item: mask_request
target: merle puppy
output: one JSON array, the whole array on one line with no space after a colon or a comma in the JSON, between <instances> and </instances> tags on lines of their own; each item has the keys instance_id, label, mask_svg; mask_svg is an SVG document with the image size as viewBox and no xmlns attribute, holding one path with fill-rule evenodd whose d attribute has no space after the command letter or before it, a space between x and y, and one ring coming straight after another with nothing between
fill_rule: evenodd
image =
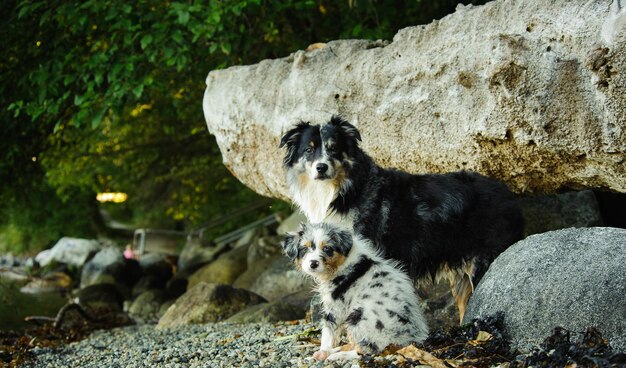
<instances>
[{"instance_id":1,"label":"merle puppy","mask_svg":"<svg viewBox=\"0 0 626 368\"><path fill-rule=\"evenodd\" d=\"M284 252L302 272L315 280L325 313L322 319L322 333L320 349L313 357L318 360L333 360L358 358L359 354L379 353L390 344L405 346L414 342L421 342L427 337L428 331L413 283L397 261L383 258L370 242L343 229L324 223L319 224L302 224L297 233L288 234L282 244ZM338 346L342 330L346 332L349 344Z\"/></svg>"},{"instance_id":2,"label":"merle puppy","mask_svg":"<svg viewBox=\"0 0 626 368\"><path fill-rule=\"evenodd\" d=\"M517 200L504 184L472 172L465 171L443 174L414 175L394 169L381 168L359 147L360 133L354 126L336 115L329 122L319 125L301 122L285 133L279 147L287 147L284 162L292 198L312 223L325 221L353 229L358 234L371 241L386 256L400 261L415 281L427 281L440 278L448 279L462 319L467 302L476 284L494 258L509 246L522 238L523 220Z\"/></svg>"}]
</instances>

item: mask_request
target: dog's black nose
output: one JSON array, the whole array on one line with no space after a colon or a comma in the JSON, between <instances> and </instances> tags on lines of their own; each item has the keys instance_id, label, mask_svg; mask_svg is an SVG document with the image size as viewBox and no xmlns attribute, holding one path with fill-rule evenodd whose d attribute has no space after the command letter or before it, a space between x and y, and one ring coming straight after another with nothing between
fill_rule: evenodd
<instances>
[{"instance_id":1,"label":"dog's black nose","mask_svg":"<svg viewBox=\"0 0 626 368\"><path fill-rule=\"evenodd\" d=\"M328 169L328 165L323 163L319 163L318 165L317 163L316 169L319 174L324 174Z\"/></svg>"},{"instance_id":2,"label":"dog's black nose","mask_svg":"<svg viewBox=\"0 0 626 368\"><path fill-rule=\"evenodd\" d=\"M319 265L319 261L315 260L311 260L310 263L310 268L312 269L316 269Z\"/></svg>"}]
</instances>

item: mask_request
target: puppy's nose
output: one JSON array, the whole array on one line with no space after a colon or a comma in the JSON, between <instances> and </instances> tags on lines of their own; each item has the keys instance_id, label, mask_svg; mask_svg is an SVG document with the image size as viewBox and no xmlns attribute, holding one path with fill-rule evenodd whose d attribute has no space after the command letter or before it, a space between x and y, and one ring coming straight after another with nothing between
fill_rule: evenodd
<instances>
[{"instance_id":1,"label":"puppy's nose","mask_svg":"<svg viewBox=\"0 0 626 368\"><path fill-rule=\"evenodd\" d=\"M312 269L316 269L319 265L319 261L315 260L311 260L310 263L310 268Z\"/></svg>"},{"instance_id":2,"label":"puppy's nose","mask_svg":"<svg viewBox=\"0 0 626 368\"><path fill-rule=\"evenodd\" d=\"M328 169L328 165L324 163L319 163L318 165L317 163L316 169L319 174L324 174Z\"/></svg>"}]
</instances>

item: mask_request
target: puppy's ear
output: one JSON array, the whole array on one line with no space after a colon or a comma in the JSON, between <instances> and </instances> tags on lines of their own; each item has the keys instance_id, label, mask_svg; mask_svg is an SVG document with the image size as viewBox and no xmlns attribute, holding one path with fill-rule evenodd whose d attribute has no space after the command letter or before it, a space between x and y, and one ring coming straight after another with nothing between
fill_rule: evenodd
<instances>
[{"instance_id":1,"label":"puppy's ear","mask_svg":"<svg viewBox=\"0 0 626 368\"><path fill-rule=\"evenodd\" d=\"M298 246L300 237L294 233L287 233L281 243L283 249L283 253L292 261L296 260L298 253Z\"/></svg>"},{"instance_id":2,"label":"puppy's ear","mask_svg":"<svg viewBox=\"0 0 626 368\"><path fill-rule=\"evenodd\" d=\"M353 240L352 235L349 231L339 229L335 229L331 231L330 236L331 240L336 244L338 250L341 254L346 255L350 252L353 244Z\"/></svg>"},{"instance_id":3,"label":"puppy's ear","mask_svg":"<svg viewBox=\"0 0 626 368\"><path fill-rule=\"evenodd\" d=\"M360 133L356 127L349 123L341 117L337 115L333 115L331 118L330 124L334 125L339 128L340 128L343 133L346 137L355 139L356 140L361 141L361 137Z\"/></svg>"},{"instance_id":4,"label":"puppy's ear","mask_svg":"<svg viewBox=\"0 0 626 368\"><path fill-rule=\"evenodd\" d=\"M306 122L299 122L296 126L285 133L281 139L279 146L281 148L287 145L287 153L284 159L284 164L288 166L292 165L295 161L296 157L297 147L299 144L302 133L306 128L310 126L310 123Z\"/></svg>"}]
</instances>

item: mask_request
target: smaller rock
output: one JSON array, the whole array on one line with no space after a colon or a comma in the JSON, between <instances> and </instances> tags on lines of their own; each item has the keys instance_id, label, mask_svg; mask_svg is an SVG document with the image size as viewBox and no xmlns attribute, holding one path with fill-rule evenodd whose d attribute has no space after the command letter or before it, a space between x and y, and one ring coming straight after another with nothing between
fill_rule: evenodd
<instances>
[{"instance_id":1,"label":"smaller rock","mask_svg":"<svg viewBox=\"0 0 626 368\"><path fill-rule=\"evenodd\" d=\"M306 217L301 211L297 210L291 214L291 215L281 222L276 231L277 234L282 236L290 232L295 232L298 228L301 223L307 222Z\"/></svg>"},{"instance_id":2,"label":"smaller rock","mask_svg":"<svg viewBox=\"0 0 626 368\"><path fill-rule=\"evenodd\" d=\"M247 266L246 258L249 246L245 246L233 249L221 255L218 259L207 265L201 268L190 276L189 279L188 290L200 282L204 282L220 284L231 284L246 270Z\"/></svg>"},{"instance_id":3,"label":"smaller rock","mask_svg":"<svg viewBox=\"0 0 626 368\"><path fill-rule=\"evenodd\" d=\"M282 258L282 255L277 255L271 258L262 259L257 262L248 265L248 267L245 272L240 275L233 283L233 287L240 288L250 290L261 274L270 268L273 262L275 262L278 258Z\"/></svg>"},{"instance_id":4,"label":"smaller rock","mask_svg":"<svg viewBox=\"0 0 626 368\"><path fill-rule=\"evenodd\" d=\"M77 299L76 302L82 305L87 305L92 307L102 305L110 305L121 311L122 310L124 298L122 293L116 285L108 283L104 283L98 284L91 285L74 292L74 297Z\"/></svg>"},{"instance_id":5,"label":"smaller rock","mask_svg":"<svg viewBox=\"0 0 626 368\"><path fill-rule=\"evenodd\" d=\"M99 241L94 240L66 237L62 237L51 249L40 252L35 259L41 266L45 266L54 261L80 267L83 266L89 257L99 251L102 247Z\"/></svg>"},{"instance_id":6,"label":"smaller rock","mask_svg":"<svg viewBox=\"0 0 626 368\"><path fill-rule=\"evenodd\" d=\"M161 305L164 301L164 292L161 290L147 290L141 294L133 301L128 310L129 315L136 321L146 323L156 323L160 317L159 314Z\"/></svg>"},{"instance_id":7,"label":"smaller rock","mask_svg":"<svg viewBox=\"0 0 626 368\"><path fill-rule=\"evenodd\" d=\"M264 259L274 258L277 256L282 255L282 249L280 244L283 238L282 236L264 236L266 237L261 237L252 242L248 250L247 259L247 266L250 267Z\"/></svg>"},{"instance_id":8,"label":"smaller rock","mask_svg":"<svg viewBox=\"0 0 626 368\"><path fill-rule=\"evenodd\" d=\"M173 275L173 268L176 263L171 260L172 257L167 255L155 253L146 253L139 260L139 264L144 275L148 275L155 276L162 284L161 288Z\"/></svg>"},{"instance_id":9,"label":"smaller rock","mask_svg":"<svg viewBox=\"0 0 626 368\"><path fill-rule=\"evenodd\" d=\"M598 202L593 191L587 190L576 192L569 192L552 195L543 195L529 196L521 198L520 203L525 223L525 237L531 235L571 227L588 227L601 226L603 223Z\"/></svg>"},{"instance_id":10,"label":"smaller rock","mask_svg":"<svg viewBox=\"0 0 626 368\"><path fill-rule=\"evenodd\" d=\"M263 235L267 230L261 227L257 227L251 229L244 232L238 240L234 243L233 248L237 248L243 246L250 245L254 241Z\"/></svg>"},{"instance_id":11,"label":"smaller rock","mask_svg":"<svg viewBox=\"0 0 626 368\"><path fill-rule=\"evenodd\" d=\"M178 258L177 265L179 272L183 272L187 270L195 271L203 265L215 260L218 256L228 250L226 243L220 246L215 246L211 244L203 242L200 238L195 237L187 240Z\"/></svg>"},{"instance_id":12,"label":"smaller rock","mask_svg":"<svg viewBox=\"0 0 626 368\"><path fill-rule=\"evenodd\" d=\"M0 257L0 267L8 267L10 268L18 266L20 262L13 255L14 254L10 253L10 252Z\"/></svg>"},{"instance_id":13,"label":"smaller rock","mask_svg":"<svg viewBox=\"0 0 626 368\"><path fill-rule=\"evenodd\" d=\"M176 300L177 299L169 299L162 303L160 307L159 306L158 319L159 319L163 316L172 305L175 304Z\"/></svg>"},{"instance_id":14,"label":"smaller rock","mask_svg":"<svg viewBox=\"0 0 626 368\"><path fill-rule=\"evenodd\" d=\"M420 297L420 303L430 331L434 331L439 328L446 329L459 325L459 315L455 300L452 296L448 282L442 280L438 282L429 284L427 283L419 286L418 293Z\"/></svg>"},{"instance_id":15,"label":"smaller rock","mask_svg":"<svg viewBox=\"0 0 626 368\"><path fill-rule=\"evenodd\" d=\"M72 280L70 276L62 272L52 272L38 279L34 279L20 289L20 292L32 294L52 292L60 292L69 290L72 284Z\"/></svg>"},{"instance_id":16,"label":"smaller rock","mask_svg":"<svg viewBox=\"0 0 626 368\"><path fill-rule=\"evenodd\" d=\"M314 283L311 279L307 278L297 271L292 263L285 257L279 257L273 261L269 268L262 273L249 289L270 301L274 301L279 299L284 296L302 291L309 291L314 287Z\"/></svg>"},{"instance_id":17,"label":"smaller rock","mask_svg":"<svg viewBox=\"0 0 626 368\"><path fill-rule=\"evenodd\" d=\"M282 321L290 321L304 319L312 297L312 291L305 291L292 294L284 297L274 302L260 304L251 306L227 319L226 322L239 323L272 323Z\"/></svg>"},{"instance_id":18,"label":"smaller rock","mask_svg":"<svg viewBox=\"0 0 626 368\"><path fill-rule=\"evenodd\" d=\"M175 299L182 295L186 292L188 284L188 279L176 276L167 282L165 289L165 295L166 299Z\"/></svg>"},{"instance_id":19,"label":"smaller rock","mask_svg":"<svg viewBox=\"0 0 626 368\"><path fill-rule=\"evenodd\" d=\"M128 288L136 282L140 276L141 272L137 261L124 259L121 249L113 247L107 247L98 252L90 261L86 263L82 270L80 284L82 288L99 283L117 283L126 285Z\"/></svg>"},{"instance_id":20,"label":"smaller rock","mask_svg":"<svg viewBox=\"0 0 626 368\"><path fill-rule=\"evenodd\" d=\"M0 282L6 281L13 282L21 283L25 283L29 281L29 277L25 274L11 269L0 269Z\"/></svg>"},{"instance_id":21,"label":"smaller rock","mask_svg":"<svg viewBox=\"0 0 626 368\"><path fill-rule=\"evenodd\" d=\"M157 329L169 328L182 325L222 321L242 310L248 306L261 303L267 301L258 295L248 291L234 288L228 285L223 285L200 282L189 290L172 304L158 322Z\"/></svg>"},{"instance_id":22,"label":"smaller rock","mask_svg":"<svg viewBox=\"0 0 626 368\"><path fill-rule=\"evenodd\" d=\"M131 296L135 298L144 292L153 289L161 289L165 287L165 282L157 276L153 275L147 275L140 278L135 284L132 289Z\"/></svg>"}]
</instances>

